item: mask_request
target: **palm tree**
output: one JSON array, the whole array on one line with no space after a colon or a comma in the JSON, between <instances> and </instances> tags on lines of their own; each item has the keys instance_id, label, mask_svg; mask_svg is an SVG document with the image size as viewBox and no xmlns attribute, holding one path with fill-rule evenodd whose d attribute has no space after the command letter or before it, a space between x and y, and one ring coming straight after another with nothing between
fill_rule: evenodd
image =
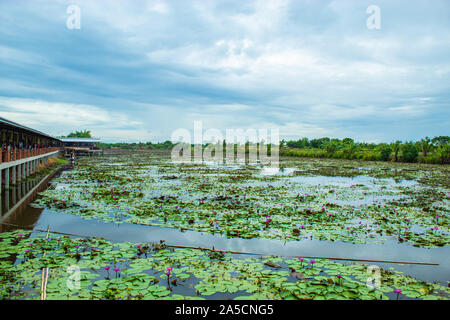
<instances>
[{"instance_id":1,"label":"palm tree","mask_svg":"<svg viewBox=\"0 0 450 320\"><path fill-rule=\"evenodd\" d=\"M440 163L443 164L449 163L450 159L450 144L448 143L440 143L438 149L440 159Z\"/></svg>"},{"instance_id":2,"label":"palm tree","mask_svg":"<svg viewBox=\"0 0 450 320\"><path fill-rule=\"evenodd\" d=\"M402 142L397 140L396 142L392 144L392 150L394 153L394 161L397 162L398 162L398 156Z\"/></svg>"},{"instance_id":3,"label":"palm tree","mask_svg":"<svg viewBox=\"0 0 450 320\"><path fill-rule=\"evenodd\" d=\"M423 154L423 157L426 157L429 151L431 151L432 146L431 143L431 139L429 137L425 137L427 138L421 140L420 143L420 147Z\"/></svg>"},{"instance_id":4,"label":"palm tree","mask_svg":"<svg viewBox=\"0 0 450 320\"><path fill-rule=\"evenodd\" d=\"M83 131L78 131L72 132L66 137L70 138L92 138L90 130L81 130Z\"/></svg>"}]
</instances>

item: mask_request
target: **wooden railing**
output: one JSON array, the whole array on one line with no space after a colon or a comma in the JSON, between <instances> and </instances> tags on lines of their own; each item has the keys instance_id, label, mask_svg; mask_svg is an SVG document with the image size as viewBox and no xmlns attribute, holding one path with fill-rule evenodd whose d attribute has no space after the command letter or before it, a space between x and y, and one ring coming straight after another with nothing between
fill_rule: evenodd
<instances>
[{"instance_id":1,"label":"wooden railing","mask_svg":"<svg viewBox=\"0 0 450 320\"><path fill-rule=\"evenodd\" d=\"M9 162L19 160L31 157L42 155L60 150L60 148L56 147L51 147L47 148L42 148L26 149L22 149L24 150L9 148L11 149L7 150L1 152L0 163L7 162Z\"/></svg>"}]
</instances>

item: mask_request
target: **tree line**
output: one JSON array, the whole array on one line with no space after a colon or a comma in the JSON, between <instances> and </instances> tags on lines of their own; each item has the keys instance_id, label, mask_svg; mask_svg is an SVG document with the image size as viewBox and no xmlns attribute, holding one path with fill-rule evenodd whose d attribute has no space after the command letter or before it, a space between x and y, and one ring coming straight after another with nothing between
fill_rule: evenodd
<instances>
[{"instance_id":1,"label":"tree line","mask_svg":"<svg viewBox=\"0 0 450 320\"><path fill-rule=\"evenodd\" d=\"M352 138L338 139L332 139L327 137L309 140L308 138L287 141L283 140L280 143L280 155L291 156L329 158L369 160L378 161L408 162L412 163L416 162L438 164L446 164L450 163L450 137L446 136L439 136L432 138L427 137L418 141L396 141L392 143L375 143L355 142Z\"/></svg>"},{"instance_id":2,"label":"tree line","mask_svg":"<svg viewBox=\"0 0 450 320\"><path fill-rule=\"evenodd\" d=\"M280 140L280 155L283 156L348 159L375 161L382 161L405 162L413 163L417 162L435 164L450 164L450 136L438 136L433 138L426 137L417 141L397 141L390 143L376 143L356 142L350 138L338 139L326 137L315 139L309 139L305 137L297 140ZM156 143L149 142L127 143L99 143L98 146L104 149L109 149L113 148L131 150L170 150L176 144L168 140ZM71 132L67 137L82 138L91 138L91 131L87 130ZM246 151L248 151L249 143L246 143ZM272 146L268 145L269 153ZM224 139L224 149L226 143ZM206 143L203 147L207 147Z\"/></svg>"}]
</instances>

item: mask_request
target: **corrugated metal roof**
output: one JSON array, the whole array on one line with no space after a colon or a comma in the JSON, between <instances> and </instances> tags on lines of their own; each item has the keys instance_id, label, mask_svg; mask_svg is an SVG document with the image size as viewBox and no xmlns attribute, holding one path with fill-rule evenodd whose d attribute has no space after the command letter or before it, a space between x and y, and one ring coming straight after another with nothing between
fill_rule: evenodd
<instances>
[{"instance_id":1,"label":"corrugated metal roof","mask_svg":"<svg viewBox=\"0 0 450 320\"><path fill-rule=\"evenodd\" d=\"M16 127L20 129L28 131L32 133L50 138L57 140L61 140L50 135L46 134L42 132L25 126L12 121L4 118L2 117L0 117L0 123L3 123L10 126Z\"/></svg>"},{"instance_id":2,"label":"corrugated metal roof","mask_svg":"<svg viewBox=\"0 0 450 320\"><path fill-rule=\"evenodd\" d=\"M96 142L100 142L100 139L94 138L61 138L60 140L63 142L78 142L85 143L92 142L92 143Z\"/></svg>"}]
</instances>

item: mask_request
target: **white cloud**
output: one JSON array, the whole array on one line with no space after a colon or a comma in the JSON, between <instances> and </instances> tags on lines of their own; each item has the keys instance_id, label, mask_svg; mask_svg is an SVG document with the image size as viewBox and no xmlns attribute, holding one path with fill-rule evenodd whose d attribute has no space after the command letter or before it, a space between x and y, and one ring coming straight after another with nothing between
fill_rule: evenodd
<instances>
[{"instance_id":1,"label":"white cloud","mask_svg":"<svg viewBox=\"0 0 450 320\"><path fill-rule=\"evenodd\" d=\"M309 119L313 119L317 121L323 121L344 120L359 119L377 115L377 109L372 106L348 107L320 104L322 105L315 105L309 108Z\"/></svg>"},{"instance_id":2,"label":"white cloud","mask_svg":"<svg viewBox=\"0 0 450 320\"><path fill-rule=\"evenodd\" d=\"M142 123L135 120L131 120L128 115L123 114L119 112L113 112L91 105L77 104L57 102L49 102L41 100L0 97L0 114L4 117L8 119L30 127L35 128L47 133L55 135L65 135L75 130L88 129L92 131L94 135L101 136L107 138L111 132L124 130L120 128L133 126L138 130Z\"/></svg>"},{"instance_id":3,"label":"white cloud","mask_svg":"<svg viewBox=\"0 0 450 320\"><path fill-rule=\"evenodd\" d=\"M406 117L418 117L423 115L427 113L428 109L426 106L422 105L407 105L403 106L389 107L387 110L387 115L405 118Z\"/></svg>"},{"instance_id":4,"label":"white cloud","mask_svg":"<svg viewBox=\"0 0 450 320\"><path fill-rule=\"evenodd\" d=\"M411 121L409 134L416 135L418 131L413 124L418 118L442 112L448 103L450 64L448 56L449 30L444 8L448 8L448 2L436 1L430 12L424 6L403 8L404 4L384 3L382 30L372 32L365 27L365 6L357 1L314 1L262 0L246 1L214 0L173 1L149 0L126 3L119 1L77 1L82 11L82 29L78 32L62 33L58 26L64 29L66 0L53 2L42 1L22 7L7 4L4 9L13 8L10 19L8 10L0 14L0 36L5 40L0 47L0 68L8 71L0 75L0 95L30 97L26 99L1 98L4 115L22 123L59 134L67 130L61 123L74 129L93 126L105 137L144 139L148 137L169 137L171 131L178 127L191 127L194 120L201 119L215 128L240 127L247 128L271 124L290 134L300 136L337 135L353 126L360 135L376 139L376 134L386 134L381 127L395 117ZM22 24L8 25L16 15L25 14ZM369 133L359 123L375 124ZM408 19L402 22L402 12L408 10ZM429 15L441 11L440 20ZM19 45L40 40L39 45ZM119 110L121 101L129 110ZM62 102L46 103L55 98ZM422 123L434 123L430 118ZM422 20L414 25L417 17ZM430 130L438 127L427 125ZM147 123L142 123L145 114Z\"/></svg>"}]
</instances>

